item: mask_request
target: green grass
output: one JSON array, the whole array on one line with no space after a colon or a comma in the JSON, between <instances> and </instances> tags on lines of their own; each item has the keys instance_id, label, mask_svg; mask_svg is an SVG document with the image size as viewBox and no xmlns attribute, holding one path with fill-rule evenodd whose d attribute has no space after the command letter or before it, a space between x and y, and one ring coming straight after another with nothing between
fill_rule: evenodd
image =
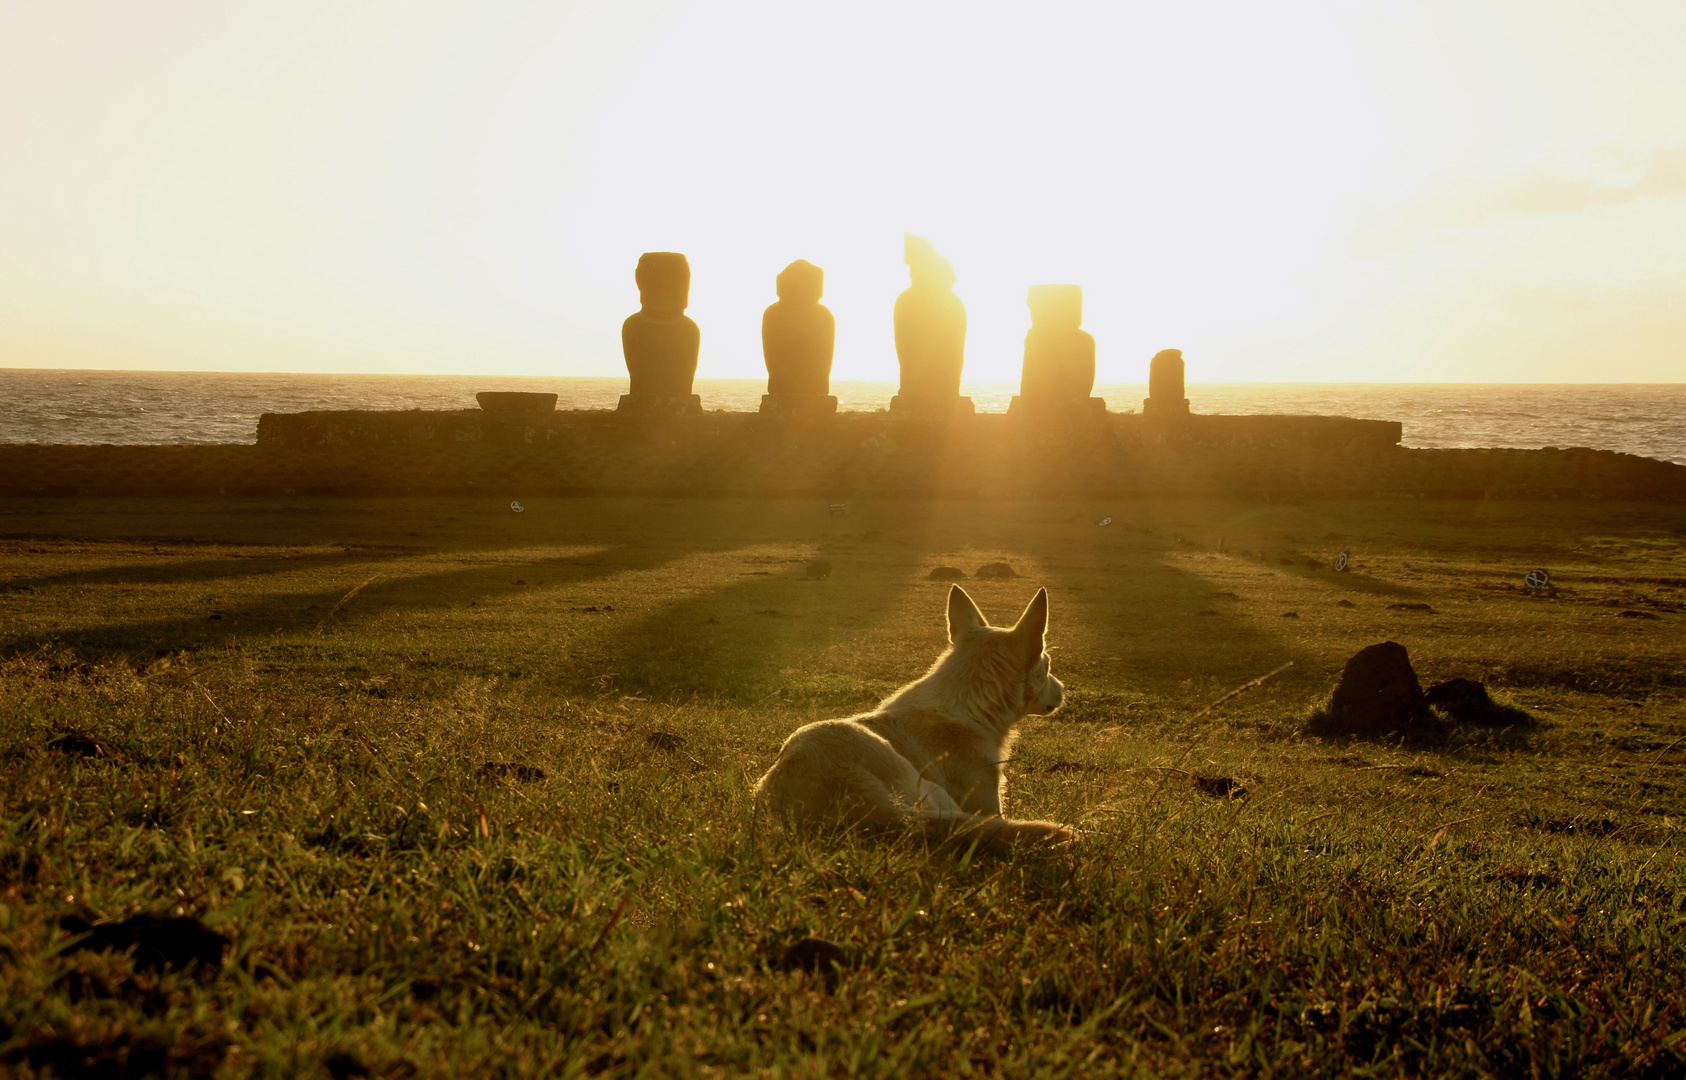
<instances>
[{"instance_id":1,"label":"green grass","mask_svg":"<svg viewBox=\"0 0 1686 1080\"><path fill-rule=\"evenodd\" d=\"M1686 1066L1686 877L1677 858L1686 803L1686 514L1672 508L1549 503L868 503L837 519L810 501L532 500L519 516L498 500L12 500L0 516L0 1071L96 1075L607 1075L1678 1075ZM1078 824L1085 838L1067 849L996 862L853 838L809 842L754 819L747 790L798 723L862 709L923 670L941 649L944 584L924 580L933 565L1013 564L1022 581L966 583L987 616L1009 622L1039 584L1050 588L1055 671L1069 687L1062 713L1026 723L1009 775L1013 812ZM1300 730L1353 651L1389 638L1406 645L1424 682L1472 676L1540 722L1532 728L1462 730L1438 749L1318 741ZM221 971L144 971L120 954L64 953L63 915L121 918L137 911L204 916L234 943ZM844 949L842 971L783 970L788 947L813 936ZM48 754L47 740L73 730L105 742L105 760ZM1245 800L1211 799L1172 768L1244 781ZM542 767L543 781L486 777L488 760ZM1223 693L1292 660L1286 672L1195 719ZM1548 594L1521 585L1537 565L1555 576ZM824 581L803 574L816 556L834 567ZM1354 572L1325 568L1344 549Z\"/></svg>"}]
</instances>

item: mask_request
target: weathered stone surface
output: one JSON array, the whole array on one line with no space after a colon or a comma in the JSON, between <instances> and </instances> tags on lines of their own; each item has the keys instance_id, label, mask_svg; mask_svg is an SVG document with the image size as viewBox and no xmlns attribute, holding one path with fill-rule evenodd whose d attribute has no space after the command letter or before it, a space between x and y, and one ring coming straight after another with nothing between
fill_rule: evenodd
<instances>
[{"instance_id":1,"label":"weathered stone surface","mask_svg":"<svg viewBox=\"0 0 1686 1080\"><path fill-rule=\"evenodd\" d=\"M525 426L520 444L501 445L485 435L487 417L479 408L458 411L322 412L265 415L258 421L256 445L0 445L0 496L149 495L343 495L648 493L797 495L835 501L850 496L1008 498L1062 496L1128 499L1191 494L1253 501L1293 498L1591 499L1621 501L1686 504L1686 466L1604 450L1410 449L1392 445L1396 424L1325 417L1193 417L1185 424L1159 425L1137 414L1110 414L1072 439L1029 440L1015 436L1015 420L988 412L931 432L883 413L842 411L821 424L795 426L788 438L801 452L769 442L769 422L754 413L714 412L654 427L609 409L554 411Z\"/></svg>"},{"instance_id":2,"label":"weathered stone surface","mask_svg":"<svg viewBox=\"0 0 1686 1080\"><path fill-rule=\"evenodd\" d=\"M496 392L478 392L475 399L483 411L489 414L513 414L549 413L555 411L558 395L553 393L519 392L500 391Z\"/></svg>"},{"instance_id":3,"label":"weathered stone surface","mask_svg":"<svg viewBox=\"0 0 1686 1080\"><path fill-rule=\"evenodd\" d=\"M672 252L645 252L640 258L635 275L640 292L641 310L622 323L623 352L630 377L629 398L676 399L690 397L700 349L700 329L684 312L688 305L690 270L685 255Z\"/></svg>"},{"instance_id":4,"label":"weathered stone surface","mask_svg":"<svg viewBox=\"0 0 1686 1080\"><path fill-rule=\"evenodd\" d=\"M833 415L837 412L838 400L835 396L819 394L771 393L762 396L759 413L768 416L797 419Z\"/></svg>"},{"instance_id":5,"label":"weathered stone surface","mask_svg":"<svg viewBox=\"0 0 1686 1080\"><path fill-rule=\"evenodd\" d=\"M910 270L911 286L898 297L894 310L895 343L900 371L900 397L911 399L958 398L964 357L967 317L963 302L952 292L956 279L951 263L937 253L928 240L909 234L904 237L904 259Z\"/></svg>"},{"instance_id":6,"label":"weathered stone surface","mask_svg":"<svg viewBox=\"0 0 1686 1080\"><path fill-rule=\"evenodd\" d=\"M971 398L957 395L939 394L910 395L905 393L893 396L889 408L890 416L900 419L945 421L975 414L975 405Z\"/></svg>"},{"instance_id":7,"label":"weathered stone surface","mask_svg":"<svg viewBox=\"0 0 1686 1080\"><path fill-rule=\"evenodd\" d=\"M933 568L927 575L927 580L958 580L966 578L965 571L957 567L944 565Z\"/></svg>"},{"instance_id":8,"label":"weathered stone surface","mask_svg":"<svg viewBox=\"0 0 1686 1080\"><path fill-rule=\"evenodd\" d=\"M1189 403L1185 395L1185 363L1180 349L1165 349L1156 354L1150 362L1149 383L1149 397L1143 401L1143 415L1159 418L1181 417L1189 415Z\"/></svg>"},{"instance_id":9,"label":"weathered stone surface","mask_svg":"<svg viewBox=\"0 0 1686 1080\"><path fill-rule=\"evenodd\" d=\"M980 579L989 580L1005 580L1014 579L1019 576L1010 565L1004 562L999 562L982 565L976 572L975 576Z\"/></svg>"},{"instance_id":10,"label":"weathered stone surface","mask_svg":"<svg viewBox=\"0 0 1686 1080\"><path fill-rule=\"evenodd\" d=\"M762 325L763 353L768 374L768 396L794 395L827 397L835 344L835 317L820 301L823 292L824 270L802 259L787 266L776 278L778 301L765 310Z\"/></svg>"},{"instance_id":11,"label":"weathered stone surface","mask_svg":"<svg viewBox=\"0 0 1686 1080\"><path fill-rule=\"evenodd\" d=\"M1096 368L1096 347L1094 338L1082 329L1082 291L1078 285L1037 285L1029 290L1028 302L1032 315L1032 327L1025 340L1020 397L1036 401L1088 400L1093 388Z\"/></svg>"},{"instance_id":12,"label":"weathered stone surface","mask_svg":"<svg viewBox=\"0 0 1686 1080\"><path fill-rule=\"evenodd\" d=\"M1325 723L1316 726L1315 734L1374 738L1395 735L1410 739L1439 734L1439 724L1431 713L1405 647L1390 641L1365 647L1348 660L1329 703Z\"/></svg>"}]
</instances>

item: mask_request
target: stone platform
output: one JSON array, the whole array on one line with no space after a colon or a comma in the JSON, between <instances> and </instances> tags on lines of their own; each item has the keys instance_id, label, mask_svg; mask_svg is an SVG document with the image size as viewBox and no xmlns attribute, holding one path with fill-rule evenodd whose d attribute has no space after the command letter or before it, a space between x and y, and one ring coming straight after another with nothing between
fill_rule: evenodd
<instances>
[{"instance_id":1,"label":"stone platform","mask_svg":"<svg viewBox=\"0 0 1686 1080\"><path fill-rule=\"evenodd\" d=\"M939 497L970 498L1192 496L1269 500L1331 498L1583 498L1686 502L1686 467L1637 456L1590 450L1417 450L1398 447L1399 424L1332 417L1195 416L1169 424L1135 414L1105 413L1094 422L1042 424L1000 414L979 414L943 424L907 424L884 412L835 414L816 424L787 424L753 413L701 413L660 422L610 411L560 411L525 417L519 425L474 409L448 412L327 412L264 415L255 445L193 446L0 445L0 496L137 495L473 495L609 494Z\"/></svg>"}]
</instances>

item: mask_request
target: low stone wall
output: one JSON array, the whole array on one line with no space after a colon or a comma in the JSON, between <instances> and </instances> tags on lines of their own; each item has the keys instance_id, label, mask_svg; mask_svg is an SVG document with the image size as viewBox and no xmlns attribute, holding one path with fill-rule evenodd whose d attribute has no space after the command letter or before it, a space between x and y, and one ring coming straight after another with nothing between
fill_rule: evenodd
<instances>
[{"instance_id":1,"label":"low stone wall","mask_svg":"<svg viewBox=\"0 0 1686 1080\"><path fill-rule=\"evenodd\" d=\"M1189 423L1158 424L1130 414L1034 424L991 413L948 424L909 423L884 413L847 413L806 424L772 422L754 413L712 413L660 422L635 422L607 411L550 414L530 425L489 424L485 413L322 413L263 417L257 446L0 446L0 495L497 495L617 494L1003 498L1196 495L1265 499L1334 497L1589 498L1686 502L1686 468L1648 458L1594 450L1415 450L1398 447L1398 424L1317 417L1193 417Z\"/></svg>"},{"instance_id":2,"label":"low stone wall","mask_svg":"<svg viewBox=\"0 0 1686 1080\"><path fill-rule=\"evenodd\" d=\"M436 443L489 443L529 445L609 439L648 432L652 421L607 410L560 411L535 414L500 415L476 410L410 412L320 411L291 414L262 414L256 438L259 446L304 449L327 447L365 448ZM978 425L978 432L999 435L1003 422L1013 435L1033 435L1049 427L1064 428L1071 423L1092 424L1127 440L1167 441L1212 446L1282 447L1299 446L1332 449L1376 449L1397 446L1402 436L1402 423L1329 416L1255 415L1197 415L1162 421L1133 414L1106 413L1053 419L1034 416L966 415L951 422L957 426ZM787 421L755 414L719 412L661 421L674 431L687 431L686 424L720 425L738 432L749 426L776 426ZM816 416L805 423L839 425L849 432L863 424L893 429L903 421L886 412Z\"/></svg>"}]
</instances>

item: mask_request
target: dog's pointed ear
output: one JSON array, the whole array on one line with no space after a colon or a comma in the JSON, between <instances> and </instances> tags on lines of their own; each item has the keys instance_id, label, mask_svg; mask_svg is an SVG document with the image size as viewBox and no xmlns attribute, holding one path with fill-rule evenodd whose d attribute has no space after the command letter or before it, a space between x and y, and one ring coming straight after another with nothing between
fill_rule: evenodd
<instances>
[{"instance_id":1,"label":"dog's pointed ear","mask_svg":"<svg viewBox=\"0 0 1686 1080\"><path fill-rule=\"evenodd\" d=\"M978 608L965 591L959 585L953 585L949 594L947 614L948 636L951 644L955 643L962 633L984 627L987 623Z\"/></svg>"},{"instance_id":2,"label":"dog's pointed ear","mask_svg":"<svg viewBox=\"0 0 1686 1080\"><path fill-rule=\"evenodd\" d=\"M1034 666L1045 650L1045 638L1048 622L1048 600L1045 588L1038 590L1013 628L1012 636L1020 651L1020 655L1026 668Z\"/></svg>"}]
</instances>

